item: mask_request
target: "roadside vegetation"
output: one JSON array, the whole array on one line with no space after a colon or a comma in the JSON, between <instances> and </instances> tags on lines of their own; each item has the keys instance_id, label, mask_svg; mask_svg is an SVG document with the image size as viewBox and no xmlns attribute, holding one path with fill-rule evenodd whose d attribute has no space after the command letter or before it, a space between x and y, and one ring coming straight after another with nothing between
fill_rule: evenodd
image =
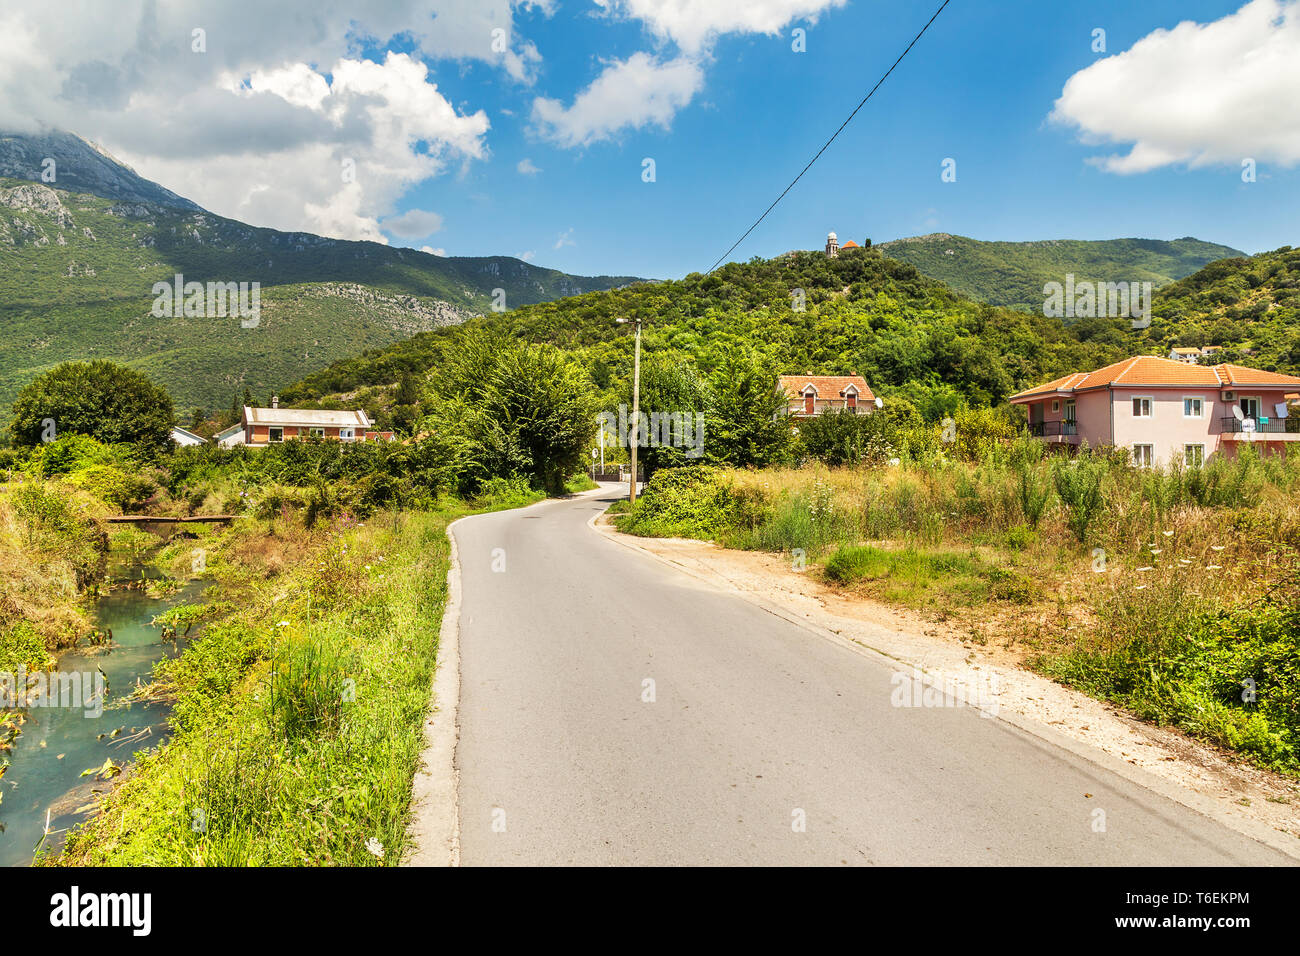
<instances>
[{"instance_id":1,"label":"roadside vegetation","mask_svg":"<svg viewBox=\"0 0 1300 956\"><path fill-rule=\"evenodd\" d=\"M448 567L446 524L463 513L539 500L542 493L506 483L474 503L446 500L421 511L374 511L365 522L343 515L306 527L302 510L275 517L272 531L248 520L204 539L217 602L177 607L166 619L175 625L201 621L202 632L179 658L161 663L146 694L174 701L171 742L143 755L89 823L71 833L62 856L46 861L64 865L395 865L405 850L412 777L417 768L436 658Z\"/></svg>"},{"instance_id":2,"label":"roadside vegetation","mask_svg":"<svg viewBox=\"0 0 1300 956\"><path fill-rule=\"evenodd\" d=\"M319 439L297 440L258 449L158 445L174 413L143 377L108 363L60 367L35 381L19 401L11 434L26 444L0 450L0 571L0 669L55 667L58 652L81 641L99 641L90 613L113 555L149 562L164 573L146 584L150 596L170 595L194 577L210 581L201 601L175 606L158 617L161 641L179 633L191 638L181 655L156 664L153 681L130 694L171 704L169 741L137 754L85 824L69 834L62 854L42 857L46 864L181 865L391 865L404 853L412 778L419 759L437 652L448 565L447 523L464 514L523 505L593 487L582 471L597 423L585 369L554 348L486 338L470 341L434 380L420 383L421 411L405 441L346 443ZM140 527L106 522L121 513L171 518L222 516L221 523L189 523L167 543Z\"/></svg>"},{"instance_id":3,"label":"roadside vegetation","mask_svg":"<svg viewBox=\"0 0 1300 956\"><path fill-rule=\"evenodd\" d=\"M1086 450L1074 458L1050 456L1037 439L1000 437L997 417L981 413L958 418L947 442L941 426L905 426L880 432L882 451L837 468L809 455L800 467L737 469L709 466L664 470L653 479L634 507L613 519L621 530L640 535L712 538L725 547L786 553L794 573L804 566L828 586L946 620L977 643L996 641L1039 671L1158 723L1170 724L1272 769L1300 776L1300 456L1261 458L1247 448L1234 460L1216 458L1200 468L1137 469L1124 451Z\"/></svg>"}]
</instances>

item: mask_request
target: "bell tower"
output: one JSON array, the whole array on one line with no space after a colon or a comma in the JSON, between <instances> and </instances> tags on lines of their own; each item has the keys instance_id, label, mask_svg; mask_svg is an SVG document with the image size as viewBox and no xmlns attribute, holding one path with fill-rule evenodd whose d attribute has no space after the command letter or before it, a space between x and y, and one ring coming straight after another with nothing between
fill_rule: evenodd
<instances>
[{"instance_id":1,"label":"bell tower","mask_svg":"<svg viewBox=\"0 0 1300 956\"><path fill-rule=\"evenodd\" d=\"M825 253L827 257L834 258L838 256L839 245L837 236L835 232L829 232L825 248Z\"/></svg>"}]
</instances>

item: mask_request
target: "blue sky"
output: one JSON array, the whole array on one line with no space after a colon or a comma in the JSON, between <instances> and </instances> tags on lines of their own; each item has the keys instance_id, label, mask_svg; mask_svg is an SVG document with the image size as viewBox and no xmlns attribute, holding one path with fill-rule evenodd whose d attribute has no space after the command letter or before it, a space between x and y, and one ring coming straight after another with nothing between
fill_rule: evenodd
<instances>
[{"instance_id":1,"label":"blue sky","mask_svg":"<svg viewBox=\"0 0 1300 956\"><path fill-rule=\"evenodd\" d=\"M1181 164L1123 176L1086 162L1117 147L1083 144L1076 130L1048 119L1067 79L1106 55L1092 52L1093 28L1105 28L1108 54L1120 53L1154 30L1187 19L1213 22L1241 5L1205 0L1070 3L1023 0L993 4L955 0L839 139L732 258L821 246L828 228L844 239L876 241L940 231L998 240L1194 236L1254 252L1296 241L1297 172L1260 161L1256 183L1242 183L1239 162L1193 169ZM674 277L706 268L734 241L833 131L935 9L934 1L856 2L822 14L814 25L795 19L777 36L721 36L713 49L702 91L674 116L668 129L652 124L581 148L562 148L530 132L527 119L536 89L507 82L487 63L436 71L436 80L454 103L485 108L491 121L491 159L413 187L403 204L440 211L444 226L429 242L455 255L512 254L570 272ZM543 55L537 86L566 103L595 78L603 61L652 48L640 23L595 20L582 6L561 5L551 17L533 16L518 24ZM792 52L791 29L807 29L807 53ZM941 162L956 159L956 182L941 182ZM641 181L644 157L656 161L656 182ZM515 170L525 158L542 171L528 177Z\"/></svg>"},{"instance_id":2,"label":"blue sky","mask_svg":"<svg viewBox=\"0 0 1300 956\"><path fill-rule=\"evenodd\" d=\"M116 0L52 0L63 16L15 3L0 9L0 130L54 125L93 139L149 177L220 214L259 225L466 255L506 254L574 273L674 277L709 268L802 167L932 14L940 0L388 0L370 5L347 0ZM993 240L1193 236L1256 252L1295 242L1300 158L1300 0L952 0L926 36L798 186L733 255L738 260L821 246L829 229L860 243L942 231ZM942 181L941 163L956 161L956 182ZM806 30L806 52L792 50L795 29ZM643 182L644 159L655 162L655 182ZM1255 161L1254 182L1242 181L1245 159ZM1094 50L1097 29L1105 30L1105 51Z\"/></svg>"}]
</instances>

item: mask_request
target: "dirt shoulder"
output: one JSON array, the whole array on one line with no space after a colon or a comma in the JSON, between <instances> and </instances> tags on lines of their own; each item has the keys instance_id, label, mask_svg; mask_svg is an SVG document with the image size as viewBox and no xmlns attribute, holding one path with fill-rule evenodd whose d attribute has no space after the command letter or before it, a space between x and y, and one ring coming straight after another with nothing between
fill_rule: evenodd
<instances>
[{"instance_id":1,"label":"dirt shoulder","mask_svg":"<svg viewBox=\"0 0 1300 956\"><path fill-rule=\"evenodd\" d=\"M1147 771L1165 784L1165 793L1244 829L1275 831L1270 842L1300 858L1300 782L1243 763L1176 730L1154 726L1025 668L1023 649L972 642L970 633L911 612L833 590L810 574L793 571L787 557L761 552L733 551L699 540L642 538L619 533L605 514L592 522L600 532L676 566L724 590L730 590L894 660L905 668L916 668L949 687L968 688L975 694L995 688L998 715L1024 727L1036 724L1048 727L1066 740L1101 752L1116 761Z\"/></svg>"}]
</instances>

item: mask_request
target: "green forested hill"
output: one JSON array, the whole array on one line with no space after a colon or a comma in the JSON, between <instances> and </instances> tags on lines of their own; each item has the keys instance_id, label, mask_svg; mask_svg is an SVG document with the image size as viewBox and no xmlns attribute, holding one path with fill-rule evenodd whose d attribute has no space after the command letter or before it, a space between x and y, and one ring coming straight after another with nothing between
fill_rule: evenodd
<instances>
[{"instance_id":1,"label":"green forested hill","mask_svg":"<svg viewBox=\"0 0 1300 956\"><path fill-rule=\"evenodd\" d=\"M878 244L885 255L910 263L924 274L944 282L957 291L975 300L1031 311L1041 310L1044 301L1043 286L1050 281L1063 282L1067 272L1087 281L1150 281L1157 288L1184 277L1215 260L1245 255L1240 250L1191 238L1173 240L1121 239L1099 241L1055 240L1020 242L992 242L945 234L934 234Z\"/></svg>"},{"instance_id":2,"label":"green forested hill","mask_svg":"<svg viewBox=\"0 0 1300 956\"><path fill-rule=\"evenodd\" d=\"M506 307L621 285L632 277L576 277L508 257L444 258L369 242L351 242L253 227L170 201L119 200L0 177L0 318L6 333L0 340L0 411L24 384L45 370L67 359L113 358L145 371L167 387L179 408L226 408L247 385L259 398L334 360L491 310L495 289L503 289ZM169 281L179 272L188 282L261 282L261 316L256 328L243 328L238 318L157 318L151 315L154 282Z\"/></svg>"},{"instance_id":3,"label":"green forested hill","mask_svg":"<svg viewBox=\"0 0 1300 956\"><path fill-rule=\"evenodd\" d=\"M1300 374L1300 251L1288 246L1254 256L1216 261L1196 273L1170 285L1156 295L1151 328L1145 331L1151 342L1165 353L1170 347L1219 345L1224 350L1213 359Z\"/></svg>"},{"instance_id":4,"label":"green forested hill","mask_svg":"<svg viewBox=\"0 0 1300 956\"><path fill-rule=\"evenodd\" d=\"M779 372L862 373L879 396L910 399L922 413L934 418L960 402L997 404L1014 392L1069 372L1088 370L1137 354L1166 354L1173 345L1218 344L1226 347L1221 359L1300 375L1300 251L1281 250L1251 258L1218 262L1156 294L1151 326L1134 330L1129 319L1083 319L1068 327L1055 318L973 302L876 249L851 249L832 260L819 253L795 253L775 259L728 265L709 276L693 274L679 281L648 283L528 306L467 324L573 350L585 361L598 388L624 388L631 372L631 326L616 323L616 318L641 316L645 324L643 346L648 361L688 362L707 373L733 357L758 357ZM295 402L330 402L363 396L368 408L381 403L394 384L437 364L444 350L455 345L455 329L420 334L405 342L350 358L308 376L283 393ZM805 311L792 309L792 292L804 290Z\"/></svg>"},{"instance_id":5,"label":"green forested hill","mask_svg":"<svg viewBox=\"0 0 1300 956\"><path fill-rule=\"evenodd\" d=\"M924 412L942 411L962 400L995 404L1019 389L1072 368L1098 366L1121 357L1137 336L1122 323L1083 342L1057 320L972 302L906 264L869 249L851 249L832 260L819 253L795 253L775 259L728 265L711 275L692 274L679 281L644 283L525 307L469 323L576 351L586 363L598 388L630 377L631 326L616 324L616 317L643 317L643 349L657 361L688 361L706 373L733 357L756 357L781 372L861 373L879 395L906 396ZM433 332L339 363L311 375L284 393L299 402L352 393L367 386L384 386L433 366L453 338L448 332ZM791 294L802 288L806 307L798 312Z\"/></svg>"}]
</instances>

